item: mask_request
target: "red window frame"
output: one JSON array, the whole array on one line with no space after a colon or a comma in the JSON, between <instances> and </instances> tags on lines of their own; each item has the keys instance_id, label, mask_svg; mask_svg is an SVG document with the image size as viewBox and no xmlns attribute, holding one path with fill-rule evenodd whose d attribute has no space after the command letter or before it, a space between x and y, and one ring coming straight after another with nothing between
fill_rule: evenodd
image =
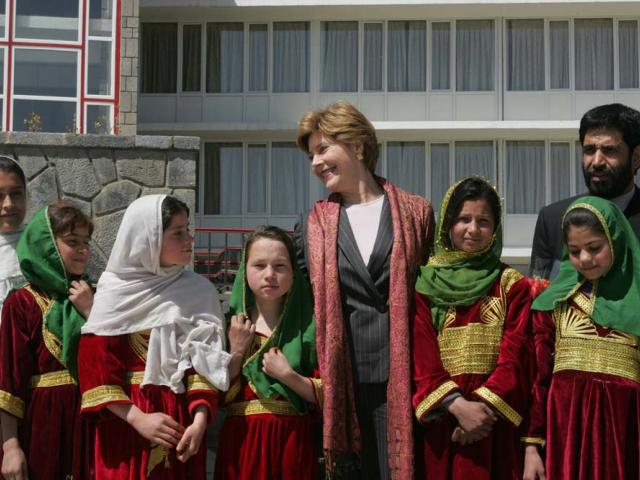
<instances>
[{"instance_id":1,"label":"red window frame","mask_svg":"<svg viewBox=\"0 0 640 480\"><path fill-rule=\"evenodd\" d=\"M85 85L86 62L88 51L88 43L87 20L90 0L83 0L79 1L81 18L79 35L80 41L75 43L51 41L27 41L15 39L15 4L21 0L6 0L5 23L6 39L0 39L0 48L4 47L6 52L4 60L6 73L3 92L5 100L4 123L2 130L11 131L12 127L11 123L13 83L13 77L12 73L14 49L18 47L47 47L59 49L68 49L73 51L80 52L80 79L78 87L79 91L78 99L79 103L79 120L77 126L77 133L86 134L85 121L85 112L87 104L104 104L113 106L113 113L112 126L114 134L118 133L118 122L120 87L121 20L121 0L113 0L113 14L115 18L115 25L113 35L114 48L113 69L114 74L112 98L97 97L86 94Z\"/></svg>"}]
</instances>

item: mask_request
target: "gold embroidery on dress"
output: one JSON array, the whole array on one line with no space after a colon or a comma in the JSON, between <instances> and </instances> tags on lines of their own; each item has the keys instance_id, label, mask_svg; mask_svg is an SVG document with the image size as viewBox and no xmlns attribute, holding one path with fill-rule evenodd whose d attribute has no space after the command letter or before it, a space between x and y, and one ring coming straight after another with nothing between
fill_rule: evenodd
<instances>
[{"instance_id":1,"label":"gold embroidery on dress","mask_svg":"<svg viewBox=\"0 0 640 480\"><path fill-rule=\"evenodd\" d=\"M38 292L29 283L23 287L32 295L41 311L42 315L42 333L43 341L47 349L55 359L63 365L62 358L62 343L46 326L46 322L45 320L54 302L48 297Z\"/></svg>"},{"instance_id":2,"label":"gold embroidery on dress","mask_svg":"<svg viewBox=\"0 0 640 480\"><path fill-rule=\"evenodd\" d=\"M423 399L417 406L415 410L416 418L420 421L425 413L427 413L432 407L436 405L451 391L458 388L458 384L450 380L442 384Z\"/></svg>"},{"instance_id":3,"label":"gold embroidery on dress","mask_svg":"<svg viewBox=\"0 0 640 480\"><path fill-rule=\"evenodd\" d=\"M129 343L132 349L135 353L142 361L146 363L148 349L149 343L150 329L145 331L137 332L129 335Z\"/></svg>"},{"instance_id":4,"label":"gold embroidery on dress","mask_svg":"<svg viewBox=\"0 0 640 480\"><path fill-rule=\"evenodd\" d=\"M459 327L451 327L456 318L456 310L454 306L448 309L445 319L445 324L438 337L442 362L444 367L451 376L470 373L479 374L489 374L496 368L500 344L503 334L504 321L506 317L506 300L507 294L513 285L524 276L512 268L507 268L502 273L500 281L500 295L496 297L490 296L483 297L480 301L480 321Z\"/></svg>"},{"instance_id":5,"label":"gold embroidery on dress","mask_svg":"<svg viewBox=\"0 0 640 480\"><path fill-rule=\"evenodd\" d=\"M169 450L165 447L160 445L156 445L151 447L149 455L148 464L147 469L146 476L149 477L154 468L158 465L164 462L164 468L169 470L170 466L169 455Z\"/></svg>"},{"instance_id":6,"label":"gold embroidery on dress","mask_svg":"<svg viewBox=\"0 0 640 480\"><path fill-rule=\"evenodd\" d=\"M614 375L630 379L640 383L640 352L638 348L638 337L612 328L603 336L598 334L597 327L583 310L565 302L554 309L553 314L553 319L556 324L556 336L554 366L554 372L566 370L573 370ZM579 292L573 297L574 301L582 296L585 302L589 299ZM590 306L585 305L585 310Z\"/></svg>"}]
</instances>

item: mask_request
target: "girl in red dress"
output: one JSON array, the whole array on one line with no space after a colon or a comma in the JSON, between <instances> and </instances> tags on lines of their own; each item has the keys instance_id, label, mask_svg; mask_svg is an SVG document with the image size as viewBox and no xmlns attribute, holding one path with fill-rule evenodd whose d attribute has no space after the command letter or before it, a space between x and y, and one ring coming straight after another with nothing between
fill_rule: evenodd
<instances>
[{"instance_id":1,"label":"girl in red dress","mask_svg":"<svg viewBox=\"0 0 640 480\"><path fill-rule=\"evenodd\" d=\"M305 480L319 478L318 459L314 446L314 427L317 422L315 411L322 401L321 384L316 372L315 329L310 287L293 262L295 250L290 237L279 228L268 226L259 228L247 238L241 269L236 276L230 304L232 315L228 332L231 356L230 369L231 386L225 397L226 417L217 454L215 478L221 480Z\"/></svg>"},{"instance_id":2,"label":"girl in red dress","mask_svg":"<svg viewBox=\"0 0 640 480\"><path fill-rule=\"evenodd\" d=\"M566 247L558 276L532 304L537 372L533 390L534 402L531 411L524 479L563 479L587 480L640 478L640 323L637 316L640 311L640 243L624 215L617 206L605 199L587 196L577 199L567 210L562 225Z\"/></svg>"},{"instance_id":3,"label":"girl in red dress","mask_svg":"<svg viewBox=\"0 0 640 480\"><path fill-rule=\"evenodd\" d=\"M79 479L88 473L83 465L84 447L87 441L80 423L80 396L77 384L77 350L81 327L91 308L93 296L90 286L82 279L89 256L89 240L93 227L89 219L70 202L59 202L37 212L23 233L17 247L18 260L27 284L9 295L2 308L2 321L0 325L0 412L3 442L2 476L6 479Z\"/></svg>"},{"instance_id":4,"label":"girl in red dress","mask_svg":"<svg viewBox=\"0 0 640 480\"><path fill-rule=\"evenodd\" d=\"M227 390L229 354L224 351L224 329L217 291L209 281L184 268L191 261L193 238L189 230L189 210L182 201L163 195L151 195L136 199L125 212L106 270L99 281L92 313L83 329L79 355L83 414L95 423L95 440L91 454L95 467L95 477L101 480L116 479L204 479L206 475L206 450L203 439L207 425L215 416L217 407L217 389Z\"/></svg>"},{"instance_id":5,"label":"girl in red dress","mask_svg":"<svg viewBox=\"0 0 640 480\"><path fill-rule=\"evenodd\" d=\"M470 177L457 183L450 188L443 200L436 230L435 254L422 269L416 287L413 346L415 394L413 400L416 416L420 423L422 461L418 461L416 478L437 479L504 479L519 480L522 476L522 451L519 428L529 407L532 355L529 316L530 302L530 282L518 272L500 261L502 241L500 200L496 190L482 178Z\"/></svg>"}]
</instances>

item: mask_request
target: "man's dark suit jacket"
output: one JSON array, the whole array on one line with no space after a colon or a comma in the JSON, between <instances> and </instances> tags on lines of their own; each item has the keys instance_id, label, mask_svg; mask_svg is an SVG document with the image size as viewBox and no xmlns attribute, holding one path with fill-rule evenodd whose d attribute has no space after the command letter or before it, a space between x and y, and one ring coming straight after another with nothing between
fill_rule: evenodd
<instances>
[{"instance_id":1,"label":"man's dark suit jacket","mask_svg":"<svg viewBox=\"0 0 640 480\"><path fill-rule=\"evenodd\" d=\"M564 214L566 210L574 200L585 195L581 195L559 201L542 208L539 213L535 229L529 273L530 276L552 279L557 275L563 250L563 239L561 225ZM636 234L640 239L640 189L636 186L635 191L624 213Z\"/></svg>"}]
</instances>

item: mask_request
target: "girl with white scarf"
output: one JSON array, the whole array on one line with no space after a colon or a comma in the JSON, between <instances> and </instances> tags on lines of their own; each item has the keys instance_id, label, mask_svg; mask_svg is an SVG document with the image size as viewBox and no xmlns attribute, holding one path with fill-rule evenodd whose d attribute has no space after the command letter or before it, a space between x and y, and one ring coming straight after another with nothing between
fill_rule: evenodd
<instances>
[{"instance_id":1,"label":"girl with white scarf","mask_svg":"<svg viewBox=\"0 0 640 480\"><path fill-rule=\"evenodd\" d=\"M225 353L223 319L217 292L211 282L184 268L191 260L193 237L189 231L187 206L175 198L162 195L151 195L134 200L125 213L106 270L99 280L92 311L82 330L79 358L83 413L97 421L94 456L96 478L126 479L133 478L173 479L177 478L204 479L206 451L202 441L207 425L215 416L217 405L217 389L227 390L229 354ZM98 417L90 412L103 412Z\"/></svg>"},{"instance_id":2,"label":"girl with white scarf","mask_svg":"<svg viewBox=\"0 0 640 480\"><path fill-rule=\"evenodd\" d=\"M0 156L0 313L4 301L9 291L21 285L24 280L21 273L15 249L23 229L23 224L26 208L26 181L24 173L18 164L8 156Z\"/></svg>"}]
</instances>

